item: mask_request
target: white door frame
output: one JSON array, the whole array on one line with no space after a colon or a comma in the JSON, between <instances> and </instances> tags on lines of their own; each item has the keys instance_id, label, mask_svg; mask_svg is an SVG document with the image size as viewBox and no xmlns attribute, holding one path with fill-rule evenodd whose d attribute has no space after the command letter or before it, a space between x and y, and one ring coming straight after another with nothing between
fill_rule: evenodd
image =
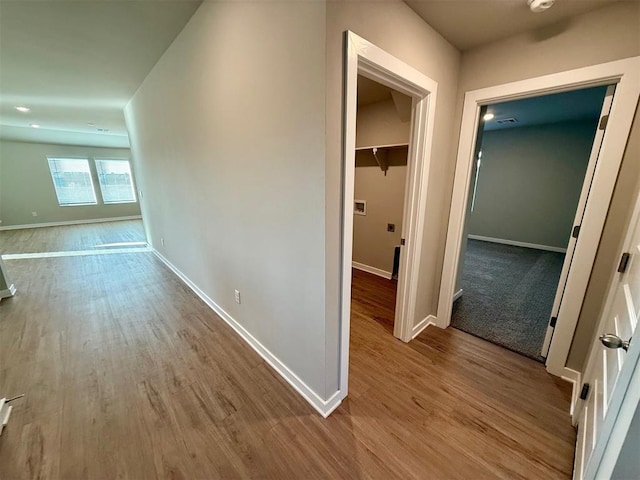
<instances>
[{"instance_id":1,"label":"white door frame","mask_svg":"<svg viewBox=\"0 0 640 480\"><path fill-rule=\"evenodd\" d=\"M408 164L402 234L406 244L401 251L394 335L407 342L428 324L413 326L417 290L417 277L421 251L434 121L437 83L420 72L348 30L345 34L345 67L343 137L343 205L341 285L341 319L340 391L342 399L347 395L348 381L353 233L353 213L355 166L357 95L357 78L359 74L396 90L413 98L411 128L408 152Z\"/></svg>"},{"instance_id":2,"label":"white door frame","mask_svg":"<svg viewBox=\"0 0 640 480\"><path fill-rule=\"evenodd\" d=\"M566 362L591 272L633 119L640 92L640 56L467 92L465 96L451 208L438 306L437 325L445 329L451 323L452 305L460 254L473 161L473 154L479 119L480 108L484 105L602 85L616 84L616 90L601 150L574 255L574 261L568 276L564 296L546 363L547 371L558 376L572 377L574 373L565 368Z\"/></svg>"}]
</instances>

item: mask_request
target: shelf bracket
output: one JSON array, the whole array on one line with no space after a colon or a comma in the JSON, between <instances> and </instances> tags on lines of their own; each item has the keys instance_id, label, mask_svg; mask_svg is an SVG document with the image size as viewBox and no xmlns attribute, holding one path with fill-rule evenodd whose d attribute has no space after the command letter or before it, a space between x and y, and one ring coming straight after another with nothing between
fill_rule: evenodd
<instances>
[{"instance_id":1,"label":"shelf bracket","mask_svg":"<svg viewBox=\"0 0 640 480\"><path fill-rule=\"evenodd\" d=\"M388 152L385 150L380 150L374 146L373 150L373 154L379 166L386 176L386 175L388 168L388 164L387 160Z\"/></svg>"}]
</instances>

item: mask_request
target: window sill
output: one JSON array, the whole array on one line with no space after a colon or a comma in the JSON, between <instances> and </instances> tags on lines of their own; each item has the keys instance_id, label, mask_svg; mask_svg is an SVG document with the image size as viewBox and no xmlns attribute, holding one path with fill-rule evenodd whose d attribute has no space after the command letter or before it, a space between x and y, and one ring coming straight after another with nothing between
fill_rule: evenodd
<instances>
[{"instance_id":1,"label":"window sill","mask_svg":"<svg viewBox=\"0 0 640 480\"><path fill-rule=\"evenodd\" d=\"M69 207L88 206L95 206L99 204L96 202L93 203L89 203L71 204L59 204L60 207Z\"/></svg>"}]
</instances>

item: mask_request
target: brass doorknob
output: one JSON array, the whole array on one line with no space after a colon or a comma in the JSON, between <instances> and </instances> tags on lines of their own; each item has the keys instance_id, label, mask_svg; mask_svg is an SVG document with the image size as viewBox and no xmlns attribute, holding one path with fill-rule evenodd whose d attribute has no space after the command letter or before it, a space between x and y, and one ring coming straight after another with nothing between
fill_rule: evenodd
<instances>
[{"instance_id":1,"label":"brass doorknob","mask_svg":"<svg viewBox=\"0 0 640 480\"><path fill-rule=\"evenodd\" d=\"M625 351L627 351L629 347L631 338L627 341L623 340L615 334L604 334L599 337L600 341L606 348L615 349L621 348Z\"/></svg>"}]
</instances>

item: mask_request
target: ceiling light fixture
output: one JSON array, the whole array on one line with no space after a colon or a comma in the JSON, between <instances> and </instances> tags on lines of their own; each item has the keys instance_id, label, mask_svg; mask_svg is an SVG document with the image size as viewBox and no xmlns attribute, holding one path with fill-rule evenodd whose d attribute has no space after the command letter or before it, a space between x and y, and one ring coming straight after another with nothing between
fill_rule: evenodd
<instances>
[{"instance_id":1,"label":"ceiling light fixture","mask_svg":"<svg viewBox=\"0 0 640 480\"><path fill-rule=\"evenodd\" d=\"M26 113L30 112L30 108L23 106L16 106L15 109L20 112L25 113Z\"/></svg>"},{"instance_id":2,"label":"ceiling light fixture","mask_svg":"<svg viewBox=\"0 0 640 480\"><path fill-rule=\"evenodd\" d=\"M88 126L94 127L96 125L93 123L87 123Z\"/></svg>"},{"instance_id":3,"label":"ceiling light fixture","mask_svg":"<svg viewBox=\"0 0 640 480\"><path fill-rule=\"evenodd\" d=\"M30 126L33 128L40 128L40 125L38 124L31 124Z\"/></svg>"},{"instance_id":4,"label":"ceiling light fixture","mask_svg":"<svg viewBox=\"0 0 640 480\"><path fill-rule=\"evenodd\" d=\"M494 118L494 114L490 113L488 113L484 115L483 118L484 121L489 121L493 119Z\"/></svg>"},{"instance_id":5,"label":"ceiling light fixture","mask_svg":"<svg viewBox=\"0 0 640 480\"><path fill-rule=\"evenodd\" d=\"M544 11L550 8L555 4L555 0L527 0L530 10L535 13L539 13Z\"/></svg>"}]
</instances>

